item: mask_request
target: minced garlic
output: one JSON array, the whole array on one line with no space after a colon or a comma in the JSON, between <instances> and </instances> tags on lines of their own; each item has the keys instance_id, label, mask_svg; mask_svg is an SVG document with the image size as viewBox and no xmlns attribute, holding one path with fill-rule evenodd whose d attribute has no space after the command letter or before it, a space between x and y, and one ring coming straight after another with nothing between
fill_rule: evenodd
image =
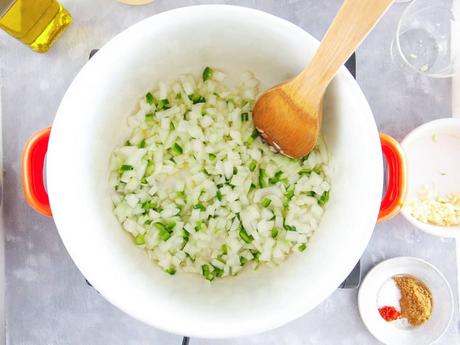
<instances>
[{"instance_id":1,"label":"minced garlic","mask_svg":"<svg viewBox=\"0 0 460 345\"><path fill-rule=\"evenodd\" d=\"M460 193L454 193L443 196L436 195L428 190L427 188L423 188L419 193L418 197L411 200L407 205L409 208L411 215L418 220L425 223L441 226L453 226L460 225Z\"/></svg>"}]
</instances>

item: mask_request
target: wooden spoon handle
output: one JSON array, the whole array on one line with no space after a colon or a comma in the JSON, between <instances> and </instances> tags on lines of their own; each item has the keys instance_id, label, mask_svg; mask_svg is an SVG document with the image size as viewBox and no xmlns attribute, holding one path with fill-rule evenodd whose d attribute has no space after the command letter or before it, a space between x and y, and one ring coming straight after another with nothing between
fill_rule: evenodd
<instances>
[{"instance_id":1,"label":"wooden spoon handle","mask_svg":"<svg viewBox=\"0 0 460 345\"><path fill-rule=\"evenodd\" d=\"M338 70L352 54L394 1L395 0L345 0L343 4L324 37L319 48L314 56L303 72L296 77L290 84L298 91L298 96L310 99L315 98L320 100L326 88Z\"/></svg>"}]
</instances>

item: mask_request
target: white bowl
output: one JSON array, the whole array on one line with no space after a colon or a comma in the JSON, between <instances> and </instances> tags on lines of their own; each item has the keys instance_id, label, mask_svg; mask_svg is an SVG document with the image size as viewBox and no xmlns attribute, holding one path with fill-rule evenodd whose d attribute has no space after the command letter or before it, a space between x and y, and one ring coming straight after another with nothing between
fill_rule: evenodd
<instances>
[{"instance_id":1,"label":"white bowl","mask_svg":"<svg viewBox=\"0 0 460 345\"><path fill-rule=\"evenodd\" d=\"M460 193L460 119L456 118L446 118L435 120L422 125L414 130L402 141L401 145L405 153L408 167L408 177L407 181L408 187L406 202L414 198L423 186L433 189L442 195L450 193ZM401 212L408 221L418 228L425 232L435 236L446 237L460 237L460 226L438 226L421 222L412 216L408 207L403 207Z\"/></svg>"},{"instance_id":2,"label":"white bowl","mask_svg":"<svg viewBox=\"0 0 460 345\"><path fill-rule=\"evenodd\" d=\"M280 326L310 311L333 292L353 268L367 246L376 221L381 199L383 174L382 154L377 129L368 103L352 76L343 67L330 86L325 101L324 135L332 157L332 192L324 217L306 252L293 255L280 267L246 271L238 276L209 283L197 275L183 274L169 276L156 267L142 251L134 247L113 215L108 182L109 157L113 149L127 138L126 120L138 99L161 80L174 80L180 73L191 72L197 74L207 65L222 69L230 76L238 76L240 72L251 69L261 81L263 89L296 75L304 66L318 45L318 41L298 27L284 20L262 12L242 7L207 5L174 10L146 19L118 35L99 51L76 77L63 99L54 122L48 149L47 172L47 185L53 215L64 244L78 267L95 288L113 304L139 320L167 331L191 336L216 338L240 336L264 331Z\"/></svg>"},{"instance_id":3,"label":"white bowl","mask_svg":"<svg viewBox=\"0 0 460 345\"><path fill-rule=\"evenodd\" d=\"M381 342L387 345L430 345L443 335L448 327L453 315L453 297L451 289L443 274L435 267L424 260L412 257L397 257L382 262L373 268L366 276L361 285L358 296L358 304L361 317L368 330ZM422 281L429 288L433 298L433 306L431 318L422 325L415 327L399 327L398 322L387 322L379 315L377 301L378 295L382 286L395 275L411 275Z\"/></svg>"}]
</instances>

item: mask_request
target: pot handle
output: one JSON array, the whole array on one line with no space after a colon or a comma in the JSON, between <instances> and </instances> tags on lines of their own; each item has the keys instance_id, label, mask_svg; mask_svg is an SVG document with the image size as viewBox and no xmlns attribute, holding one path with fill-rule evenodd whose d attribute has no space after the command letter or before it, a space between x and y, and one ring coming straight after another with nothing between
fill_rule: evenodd
<instances>
[{"instance_id":1,"label":"pot handle","mask_svg":"<svg viewBox=\"0 0 460 345\"><path fill-rule=\"evenodd\" d=\"M48 195L44 185L44 162L47 151L51 128L49 127L36 133L29 139L24 148L22 159L22 179L24 194L29 205L37 212L45 216L52 216Z\"/></svg>"},{"instance_id":2,"label":"pot handle","mask_svg":"<svg viewBox=\"0 0 460 345\"><path fill-rule=\"evenodd\" d=\"M383 155L387 163L388 172L387 175L387 189L381 203L380 211L378 217L378 222L387 220L393 217L398 213L402 206L407 192L407 165L404 153L399 143L395 139L388 135L380 132L380 137Z\"/></svg>"}]
</instances>

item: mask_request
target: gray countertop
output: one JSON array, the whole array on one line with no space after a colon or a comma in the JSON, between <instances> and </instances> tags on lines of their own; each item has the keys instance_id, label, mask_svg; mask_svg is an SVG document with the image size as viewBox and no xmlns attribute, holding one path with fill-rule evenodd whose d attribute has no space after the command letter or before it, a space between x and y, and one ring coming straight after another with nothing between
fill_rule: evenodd
<instances>
[{"instance_id":1,"label":"gray countertop","mask_svg":"<svg viewBox=\"0 0 460 345\"><path fill-rule=\"evenodd\" d=\"M209 1L157 0L151 5L139 7L128 7L111 0L61 0L74 16L74 23L54 48L47 54L39 55L4 35L0 35L0 65L3 76L2 95L3 103L4 193L3 218L5 237L6 269L6 344L35 345L78 345L82 344L115 345L180 344L182 337L157 330L132 319L111 305L91 287L87 285L65 250L59 237L52 219L44 218L30 209L23 198L20 173L20 158L24 143L32 133L50 125L63 94L74 77L87 60L90 50L101 46L117 33L141 19L162 11L181 6L205 3L230 3L258 8L290 20L320 39L340 4L341 0L261 0ZM405 5L396 3L357 52L357 79L369 101L380 129L400 140L413 128L432 119L451 115L451 80L437 80L405 74L392 63L389 49L398 19ZM379 344L365 328L357 312L357 290L338 290L309 314L281 328L255 336L221 341L192 339L192 345L283 344L332 344L336 345ZM455 245L453 240L432 237L417 230L398 215L392 220L376 226L372 239L362 259L363 273L382 260L396 256L415 256L423 258L437 266L446 276L453 289L456 301L454 319L448 331L438 344L460 344L460 318L458 296Z\"/></svg>"}]
</instances>

